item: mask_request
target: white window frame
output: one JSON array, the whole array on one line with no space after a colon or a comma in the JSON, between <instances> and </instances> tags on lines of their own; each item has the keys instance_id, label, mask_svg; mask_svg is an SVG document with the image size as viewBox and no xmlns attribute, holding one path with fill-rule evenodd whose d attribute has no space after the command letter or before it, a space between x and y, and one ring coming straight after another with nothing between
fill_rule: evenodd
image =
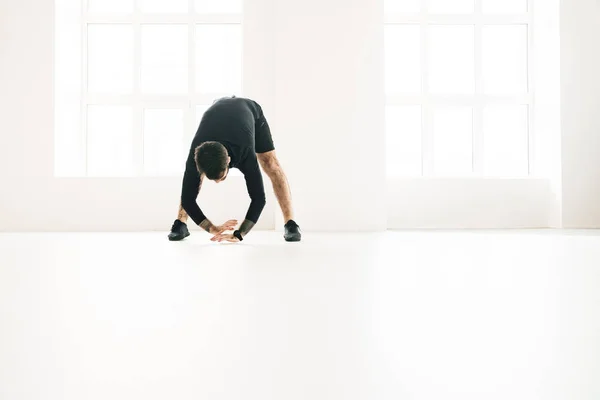
<instances>
[{"instance_id":1,"label":"white window frame","mask_svg":"<svg viewBox=\"0 0 600 400\"><path fill-rule=\"evenodd\" d=\"M427 0L421 0L421 8L419 13L409 14L385 14L385 25L419 25L421 32L421 95L386 94L386 106L422 106L422 165L421 176L434 177L433 145L433 108L437 106L473 106L473 176L479 177L484 176L483 149L483 110L488 105L519 105L528 106L528 176L532 176L535 172L534 158L535 154L534 126L535 118L534 89L534 28L534 0L527 0L527 12L520 14L484 14L482 10L482 0L474 0L475 5L474 13L464 14L436 14L428 11ZM431 94L428 87L429 77L428 54L430 25L474 25L475 77L475 90L473 95L439 95ZM489 95L483 94L482 49L482 32L485 25L525 25L527 29L527 92L516 96Z\"/></svg>"},{"instance_id":2,"label":"white window frame","mask_svg":"<svg viewBox=\"0 0 600 400\"><path fill-rule=\"evenodd\" d=\"M126 15L100 14L93 14L88 11L88 0L82 0L81 26L82 44L81 119L81 140L84 166L80 166L84 176L89 176L88 169L89 149L88 145L87 108L92 105L124 105L131 106L133 111L133 158L135 169L134 176L150 176L144 172L144 138L143 115L145 109L179 109L184 111L184 142L189 143L196 131L196 106L211 105L216 98L241 93L197 93L196 88L196 26L204 24L226 24L239 25L243 33L243 12L232 14L202 14L195 11L195 0L188 0L188 12L183 14L165 13L142 13L138 0L134 0L134 12ZM146 24L186 24L188 28L188 94L173 95L151 94L143 94L140 86L141 56L141 27ZM124 95L94 94L88 93L88 26L95 24L117 24L132 25L134 33L133 93ZM240 79L242 85L241 89L243 93L243 62Z\"/></svg>"}]
</instances>

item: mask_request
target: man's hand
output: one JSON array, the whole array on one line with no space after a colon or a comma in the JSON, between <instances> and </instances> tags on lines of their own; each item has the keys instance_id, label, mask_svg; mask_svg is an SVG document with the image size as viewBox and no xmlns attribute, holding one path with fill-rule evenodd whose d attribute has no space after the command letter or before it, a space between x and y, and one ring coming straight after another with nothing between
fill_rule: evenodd
<instances>
[{"instance_id":1,"label":"man's hand","mask_svg":"<svg viewBox=\"0 0 600 400\"><path fill-rule=\"evenodd\" d=\"M215 237L220 235L224 232L230 230L234 230L238 223L238 221L236 220L230 220L219 226L213 226L210 231L211 234L215 235Z\"/></svg>"},{"instance_id":2,"label":"man's hand","mask_svg":"<svg viewBox=\"0 0 600 400\"><path fill-rule=\"evenodd\" d=\"M222 241L231 242L239 242L239 239L232 234L218 234L211 238L211 241L218 242L224 242Z\"/></svg>"}]
</instances>

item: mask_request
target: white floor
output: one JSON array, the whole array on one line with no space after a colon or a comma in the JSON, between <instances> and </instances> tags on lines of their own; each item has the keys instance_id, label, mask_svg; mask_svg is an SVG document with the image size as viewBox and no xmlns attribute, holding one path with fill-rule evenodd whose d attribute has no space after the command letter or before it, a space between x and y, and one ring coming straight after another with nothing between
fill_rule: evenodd
<instances>
[{"instance_id":1,"label":"white floor","mask_svg":"<svg viewBox=\"0 0 600 400\"><path fill-rule=\"evenodd\" d=\"M306 234L302 244L286 244L278 233L255 232L240 244L212 244L204 233L196 233L183 243L168 243L164 233L122 234L0 234L0 400L199 400L465 400L600 399L600 232L517 231L513 232L405 232L378 234Z\"/></svg>"}]
</instances>

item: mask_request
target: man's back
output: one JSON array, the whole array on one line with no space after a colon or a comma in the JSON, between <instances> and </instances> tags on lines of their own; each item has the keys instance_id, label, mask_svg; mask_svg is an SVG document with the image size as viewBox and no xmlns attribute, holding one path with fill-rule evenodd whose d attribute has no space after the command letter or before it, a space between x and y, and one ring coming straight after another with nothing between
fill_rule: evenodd
<instances>
[{"instance_id":1,"label":"man's back","mask_svg":"<svg viewBox=\"0 0 600 400\"><path fill-rule=\"evenodd\" d=\"M227 97L218 100L205 112L197 131L193 144L197 145L202 142L209 141L224 141L236 146L243 147L254 147L255 122L261 117L262 113L259 106L253 101L249 99L234 97Z\"/></svg>"}]
</instances>

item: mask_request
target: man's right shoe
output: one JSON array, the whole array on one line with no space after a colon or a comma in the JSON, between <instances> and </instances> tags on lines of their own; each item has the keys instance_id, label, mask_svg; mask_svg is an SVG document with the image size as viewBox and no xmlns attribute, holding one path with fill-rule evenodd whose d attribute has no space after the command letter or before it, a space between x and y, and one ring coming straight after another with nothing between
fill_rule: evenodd
<instances>
[{"instance_id":1,"label":"man's right shoe","mask_svg":"<svg viewBox=\"0 0 600 400\"><path fill-rule=\"evenodd\" d=\"M301 239L301 235L299 227L295 221L291 220L285 224L284 229L284 239L288 242L299 242Z\"/></svg>"},{"instance_id":2,"label":"man's right shoe","mask_svg":"<svg viewBox=\"0 0 600 400\"><path fill-rule=\"evenodd\" d=\"M186 224L178 220L175 220L175 221L167 238L171 241L180 241L191 235L190 234Z\"/></svg>"}]
</instances>

